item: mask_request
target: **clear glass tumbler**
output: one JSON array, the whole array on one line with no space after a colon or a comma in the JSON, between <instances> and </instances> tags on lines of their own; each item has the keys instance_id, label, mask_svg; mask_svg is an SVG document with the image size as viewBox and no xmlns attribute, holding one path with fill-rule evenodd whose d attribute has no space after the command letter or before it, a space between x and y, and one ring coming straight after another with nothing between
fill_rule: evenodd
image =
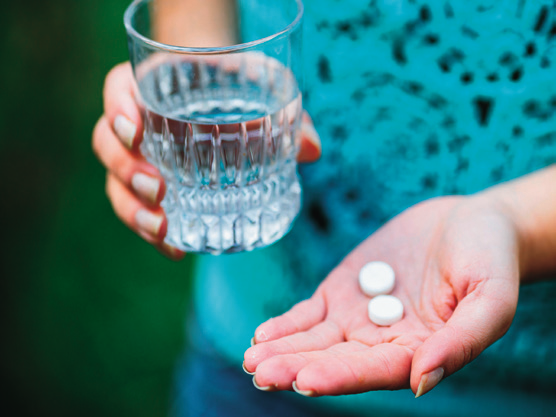
<instances>
[{"instance_id":1,"label":"clear glass tumbler","mask_svg":"<svg viewBox=\"0 0 556 417\"><path fill-rule=\"evenodd\" d=\"M167 184L167 191L162 204L168 218L167 242L185 251L216 254L246 251L266 246L278 240L288 232L300 209L301 189L297 173L296 156L299 150L301 113L301 25L303 6L299 0L135 0L126 11L124 20L127 32L130 57L137 85L137 100L144 114L144 137L141 149L145 157L159 169Z\"/></svg>"}]
</instances>

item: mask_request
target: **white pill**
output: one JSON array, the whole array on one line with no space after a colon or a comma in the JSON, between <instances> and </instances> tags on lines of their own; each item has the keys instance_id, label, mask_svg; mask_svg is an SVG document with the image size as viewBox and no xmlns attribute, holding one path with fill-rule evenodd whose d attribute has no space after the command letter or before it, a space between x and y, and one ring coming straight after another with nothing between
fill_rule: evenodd
<instances>
[{"instance_id":1,"label":"white pill","mask_svg":"<svg viewBox=\"0 0 556 417\"><path fill-rule=\"evenodd\" d=\"M379 295L369 301L368 308L368 314L371 321L378 326L390 326L402 319L404 311L403 304L397 297L389 295Z\"/></svg>"},{"instance_id":2,"label":"white pill","mask_svg":"<svg viewBox=\"0 0 556 417\"><path fill-rule=\"evenodd\" d=\"M371 297L378 295L390 293L393 289L395 284L395 275L394 271L390 265L384 262L378 261L368 263L360 270L359 277L359 283L362 291L367 295Z\"/></svg>"}]
</instances>

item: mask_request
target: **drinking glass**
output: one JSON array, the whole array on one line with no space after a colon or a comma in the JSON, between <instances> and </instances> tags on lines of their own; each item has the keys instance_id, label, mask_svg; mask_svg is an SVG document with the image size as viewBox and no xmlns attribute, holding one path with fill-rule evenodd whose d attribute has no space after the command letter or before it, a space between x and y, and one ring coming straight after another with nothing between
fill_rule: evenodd
<instances>
[{"instance_id":1,"label":"drinking glass","mask_svg":"<svg viewBox=\"0 0 556 417\"><path fill-rule=\"evenodd\" d=\"M218 13L207 13L203 0L134 0L125 13L124 21L128 36L129 52L137 88L137 101L144 115L144 135L141 151L148 161L157 167L166 181L167 191L162 204L168 219L167 243L188 252L219 254L253 250L274 243L288 232L300 209L301 193L296 161L300 143L301 101L301 26L303 7L300 0L210 0L214 3L228 4L226 10L218 9Z\"/></svg>"}]
</instances>

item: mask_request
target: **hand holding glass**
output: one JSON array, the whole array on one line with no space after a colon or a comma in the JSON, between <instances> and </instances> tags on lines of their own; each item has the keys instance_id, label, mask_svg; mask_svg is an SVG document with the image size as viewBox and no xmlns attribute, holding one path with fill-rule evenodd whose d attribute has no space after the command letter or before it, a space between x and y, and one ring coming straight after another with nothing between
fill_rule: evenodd
<instances>
[{"instance_id":1,"label":"hand holding glass","mask_svg":"<svg viewBox=\"0 0 556 417\"><path fill-rule=\"evenodd\" d=\"M296 156L299 149L301 109L300 81L300 33L302 6L299 0L284 0L269 2L258 0L237 0L237 10L241 17L237 30L242 43L225 46L196 47L202 40L188 40L188 46L171 45L162 42L175 24L188 25L194 17L198 1L181 1L182 20L168 17L169 25L165 26L166 15L160 15L159 0L135 0L126 11L125 22L128 35L130 56L138 89L137 99L143 111L145 128L141 152L159 169L167 184L167 192L162 204L168 218L167 243L186 251L217 254L252 250L275 242L287 233L299 211L301 191L297 173Z\"/></svg>"}]
</instances>

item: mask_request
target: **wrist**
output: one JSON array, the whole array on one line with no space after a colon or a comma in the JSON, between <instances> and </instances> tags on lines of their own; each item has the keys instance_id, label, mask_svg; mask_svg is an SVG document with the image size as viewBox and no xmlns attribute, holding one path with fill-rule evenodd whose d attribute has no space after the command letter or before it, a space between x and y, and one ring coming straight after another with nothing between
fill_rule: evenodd
<instances>
[{"instance_id":1,"label":"wrist","mask_svg":"<svg viewBox=\"0 0 556 417\"><path fill-rule=\"evenodd\" d=\"M514 233L517 247L517 255L521 282L526 281L531 275L530 248L531 250L529 227L527 224L524 210L516 196L515 190L511 183L507 183L486 190L471 197L482 200L483 204L487 206L506 218Z\"/></svg>"},{"instance_id":2,"label":"wrist","mask_svg":"<svg viewBox=\"0 0 556 417\"><path fill-rule=\"evenodd\" d=\"M554 166L522 178L495 186L473 196L472 198L480 199L503 215L507 217L515 231L517 242L521 283L536 280L556 271L556 190L554 186L556 182L556 166Z\"/></svg>"}]
</instances>

